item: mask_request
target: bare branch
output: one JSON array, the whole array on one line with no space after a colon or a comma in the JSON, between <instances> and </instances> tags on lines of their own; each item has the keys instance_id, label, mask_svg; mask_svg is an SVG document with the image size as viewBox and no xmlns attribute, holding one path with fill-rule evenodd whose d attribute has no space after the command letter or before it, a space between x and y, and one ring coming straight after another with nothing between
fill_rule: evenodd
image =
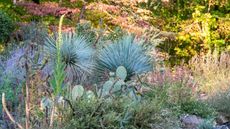
<instances>
[{"instance_id":1,"label":"bare branch","mask_svg":"<svg viewBox=\"0 0 230 129\"><path fill-rule=\"evenodd\" d=\"M2 93L2 102L3 108L5 111L10 120L15 124L21 129L25 129L22 127L22 125L15 121L13 117L8 110L6 106L5 99L5 93Z\"/></svg>"}]
</instances>

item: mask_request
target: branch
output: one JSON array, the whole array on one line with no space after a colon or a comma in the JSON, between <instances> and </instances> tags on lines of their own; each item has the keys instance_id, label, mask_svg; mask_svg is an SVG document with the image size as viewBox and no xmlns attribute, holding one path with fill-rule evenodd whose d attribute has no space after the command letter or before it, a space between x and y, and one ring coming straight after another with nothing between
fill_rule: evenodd
<instances>
[{"instance_id":1,"label":"branch","mask_svg":"<svg viewBox=\"0 0 230 129\"><path fill-rule=\"evenodd\" d=\"M15 124L21 129L22 129L24 128L20 125L22 124L20 124L14 120L13 116L11 115L6 106L5 99L5 93L2 93L2 102L3 108L5 111L10 120Z\"/></svg>"},{"instance_id":2,"label":"branch","mask_svg":"<svg viewBox=\"0 0 230 129\"><path fill-rule=\"evenodd\" d=\"M68 103L70 107L73 112L73 115L75 115L75 111L72 104L71 104L70 100L64 98L64 100Z\"/></svg>"}]
</instances>

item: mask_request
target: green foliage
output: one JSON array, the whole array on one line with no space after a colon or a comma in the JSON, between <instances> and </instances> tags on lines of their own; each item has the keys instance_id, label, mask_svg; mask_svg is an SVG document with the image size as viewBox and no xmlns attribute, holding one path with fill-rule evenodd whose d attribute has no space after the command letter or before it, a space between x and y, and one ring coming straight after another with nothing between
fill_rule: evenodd
<instances>
[{"instance_id":1,"label":"green foliage","mask_svg":"<svg viewBox=\"0 0 230 129\"><path fill-rule=\"evenodd\" d=\"M152 92L148 93L148 95L155 97L160 100L159 105L160 106L167 106L165 107L172 105L177 106L182 104L193 99L191 98L194 98L194 94L193 96L191 89L182 82L184 81L179 82L175 82L171 83L166 81L162 85L156 86L154 87Z\"/></svg>"},{"instance_id":2,"label":"green foliage","mask_svg":"<svg viewBox=\"0 0 230 129\"><path fill-rule=\"evenodd\" d=\"M172 109L176 115L180 116L182 114L191 114L199 116L205 118L211 118L215 117L216 113L216 111L210 106L205 103L195 99L196 96L192 93L191 88L187 86L180 82L169 83L165 82L164 83L162 86L159 86L155 87L150 93L146 94L151 98L153 97L158 100L157 106L163 108L167 107Z\"/></svg>"},{"instance_id":3,"label":"green foliage","mask_svg":"<svg viewBox=\"0 0 230 129\"><path fill-rule=\"evenodd\" d=\"M26 15L24 14L28 14L27 13L24 8L20 7L21 6L16 6L15 3L14 5L12 0L1 0L0 2L0 6L1 10L5 12L10 16L12 20L16 22L18 21L22 21L23 18L21 17Z\"/></svg>"},{"instance_id":4,"label":"green foliage","mask_svg":"<svg viewBox=\"0 0 230 129\"><path fill-rule=\"evenodd\" d=\"M181 104L181 110L186 113L195 115L199 116L203 118L213 118L217 115L215 109L210 106L207 104L203 102L192 100L194 101L188 101L184 103Z\"/></svg>"},{"instance_id":5,"label":"green foliage","mask_svg":"<svg viewBox=\"0 0 230 129\"><path fill-rule=\"evenodd\" d=\"M152 70L152 67L150 57L146 55L143 47L131 36L125 36L116 42L112 44L110 44L106 46L99 51L98 56L97 63L98 61L98 70L104 72L102 71L108 70L112 72L115 72L118 67L121 66L125 67L125 68L127 71L127 78L129 78L134 75L144 73Z\"/></svg>"},{"instance_id":6,"label":"green foliage","mask_svg":"<svg viewBox=\"0 0 230 129\"><path fill-rule=\"evenodd\" d=\"M37 30L25 30L22 39L42 44L45 39L45 51L51 59L48 63L52 63L51 68L53 71L50 83L54 87L45 89L53 91L52 101L45 97L41 100L41 108L45 109L47 107L55 109L54 115L57 128L128 128L136 129L143 128L160 128L167 129L180 128L178 118L182 114L193 114L205 118L213 118L216 114L215 109L226 114L230 114L229 98L229 92L224 92L212 97L209 102L212 107L203 102L196 99L196 94L191 87L188 87L183 80L176 82L170 82L164 81L161 85L145 89L146 82L142 82L144 78L139 77L135 80L135 75L146 73L152 70L152 64L151 57L147 56L146 44L131 36L122 36L127 33L120 28L113 30L103 28L106 23L111 20L112 14L103 11L87 9L84 15L84 18L92 21L92 25L89 22L84 24L78 24L76 30L76 34L69 33L61 34L62 19L60 22L58 35L43 38L40 34L37 42ZM230 45L229 42L229 15L224 13L229 11L227 5L220 5L222 0L215 1L211 0L204 1L200 0L191 1L189 0L176 0L167 2L162 0L149 0L147 4L148 8L153 11L153 15L158 21L151 21L160 24L161 30L172 31L178 34L175 41L170 42L172 46L167 48L171 61L176 62L174 59L184 59L187 61L195 55L203 52L212 51L216 49L218 53ZM204 84L213 83L206 80L206 77L210 77L203 67L211 71L211 68L217 70L211 72L214 82L228 82L227 73L227 62L222 62L219 56L211 61L220 62L216 64L212 62L208 63L207 56L203 61L208 65L194 64L201 69L201 80L208 82ZM96 82L97 87L84 87L80 85L75 86L65 95L66 82L70 83L67 75L76 75L76 78L72 78L74 84L83 84L75 81L83 76L87 76L94 72L95 67L99 70L95 72L96 76L92 76L92 78L101 77L101 73L109 72L110 77L106 82ZM17 100L15 88L10 85L12 81L1 77L0 86L1 84L0 92L8 92L6 98L9 102ZM53 16L46 16L41 18L40 16L28 16L28 20L48 21L48 24L54 23L58 20ZM63 1L60 5L73 8L82 6L84 2L76 0L72 5L69 1ZM121 8L122 17L117 16L118 20L134 20L131 18L123 19L123 15L132 14L131 10L126 11L126 6ZM39 111L38 105L32 105L31 113L38 112L41 114L36 117L45 117L47 112ZM161 33L155 37L147 32L144 36L150 39L144 39L155 43L155 38L161 35ZM202 129L212 128L212 124L208 122L204 122L198 127ZM112 5L107 7L115 12L117 8L113 8L112 4L118 4L114 1L104 0ZM67 19L66 24L72 25L73 21ZM5 7L10 9L15 8L9 0L10 7ZM9 21L3 22L5 27L9 26ZM7 16L0 10L0 16ZM97 68L94 59L97 55ZM192 75L196 79L198 72ZM93 25L100 29L93 29ZM96 53L92 45L98 50ZM56 98L63 103L56 102ZM219 69L222 63L224 67ZM22 10L18 12L24 14ZM101 23L104 19L105 23ZM91 88L94 90L86 90ZM91 80L86 80L90 83ZM40 119L38 121L45 121ZM91 0L86 2L92 2ZM53 1L58 2L58 0Z\"/></svg>"},{"instance_id":7,"label":"green foliage","mask_svg":"<svg viewBox=\"0 0 230 129\"><path fill-rule=\"evenodd\" d=\"M64 73L65 67L66 64L63 62L62 61L63 58L61 54L61 49L63 45L62 33L61 28L62 28L62 24L64 16L65 15L63 15L60 20L59 25L58 37L57 41L51 40L55 42L50 42L49 38L47 38L47 42L53 45L54 46L50 46L55 48L53 52L55 52L55 54L54 55L56 60L55 61L55 65L53 77L51 81L52 86L54 91L54 95L55 97L61 94L62 92L62 86L64 82L65 76L65 71Z\"/></svg>"},{"instance_id":8,"label":"green foliage","mask_svg":"<svg viewBox=\"0 0 230 129\"><path fill-rule=\"evenodd\" d=\"M99 11L100 10L86 10L85 14L85 18L93 23L91 24L96 27L100 25L100 22L103 18L104 23L105 22L109 21L109 17L107 13Z\"/></svg>"},{"instance_id":9,"label":"green foliage","mask_svg":"<svg viewBox=\"0 0 230 129\"><path fill-rule=\"evenodd\" d=\"M229 89L225 91L221 91L216 94L208 99L208 103L219 112L220 112L224 114L230 114L230 91Z\"/></svg>"},{"instance_id":10,"label":"green foliage","mask_svg":"<svg viewBox=\"0 0 230 129\"><path fill-rule=\"evenodd\" d=\"M86 22L81 24L79 24L81 23L77 24L76 31L77 35L84 37L88 37L87 38L86 40L92 44L94 44L96 40L97 36L97 32L92 26L90 22Z\"/></svg>"},{"instance_id":11,"label":"green foliage","mask_svg":"<svg viewBox=\"0 0 230 129\"><path fill-rule=\"evenodd\" d=\"M13 21L4 11L0 10L0 43L4 43L9 37L11 33L12 33L15 28L15 25Z\"/></svg>"},{"instance_id":12,"label":"green foliage","mask_svg":"<svg viewBox=\"0 0 230 129\"><path fill-rule=\"evenodd\" d=\"M9 107L12 109L18 104L17 97L19 91L21 87L22 86L12 87L11 83L12 83L10 79L1 75L0 90L1 96L3 92L4 93L6 94L5 98L7 101L9 105L10 103L12 107ZM0 114L2 111L2 100L0 103Z\"/></svg>"},{"instance_id":13,"label":"green foliage","mask_svg":"<svg viewBox=\"0 0 230 129\"><path fill-rule=\"evenodd\" d=\"M123 36L128 34L128 32L127 32L120 27L118 26L114 28L109 34L105 35L102 37L102 41L111 40L109 41L114 41L118 40L123 37Z\"/></svg>"},{"instance_id":14,"label":"green foliage","mask_svg":"<svg viewBox=\"0 0 230 129\"><path fill-rule=\"evenodd\" d=\"M135 129L140 128L179 128L179 123L175 115L169 110L164 110L163 111L164 107L159 107L158 104L159 100L154 98L143 95L145 99L139 99L142 98L134 88L133 81L124 82L125 78L121 79L118 75L121 73L117 72L118 74L114 73L110 73L110 79L104 83L101 89L99 89L99 93L97 97L94 97L93 101L88 101L87 97L83 97L89 92L93 93L92 91L88 91L80 98L76 99L74 106L74 115L68 114L65 120L64 128L69 128L67 129L76 128L131 128ZM124 72L125 70L121 65L116 71ZM104 94L100 98L100 93ZM120 88L115 88L118 86Z\"/></svg>"},{"instance_id":15,"label":"green foliage","mask_svg":"<svg viewBox=\"0 0 230 129\"><path fill-rule=\"evenodd\" d=\"M85 97L86 99L90 100L94 100L96 96L95 95L93 91L89 90L87 92L86 90Z\"/></svg>"},{"instance_id":16,"label":"green foliage","mask_svg":"<svg viewBox=\"0 0 230 129\"><path fill-rule=\"evenodd\" d=\"M207 1L199 0L194 1L186 0L164 1L153 1L149 0L149 9L152 10L153 14L157 15L158 25L162 30L167 31L174 32L175 34L174 38L167 37L164 43L159 45L161 51L166 53L169 55L169 59L170 60L166 59L170 64L175 65L179 64L182 62L188 62L193 56L201 53L205 53L209 51L212 51L217 48L219 52L224 51L229 48L230 44L229 39L229 23L229 2L226 0L205 0Z\"/></svg>"},{"instance_id":17,"label":"green foliage","mask_svg":"<svg viewBox=\"0 0 230 129\"><path fill-rule=\"evenodd\" d=\"M213 122L209 120L205 120L197 127L200 129L213 129L214 127L213 126Z\"/></svg>"},{"instance_id":18,"label":"green foliage","mask_svg":"<svg viewBox=\"0 0 230 129\"><path fill-rule=\"evenodd\" d=\"M129 98L120 96L112 99L112 101L105 100L101 99L97 99L94 101L90 101L90 102L85 99L79 99L74 106L75 111L76 115L73 116L69 115L63 127L67 129L78 128L131 128L135 129L142 128L178 128L179 123L169 110L168 113L164 113L159 109L155 105L155 101L146 100L136 105L132 104Z\"/></svg>"}]
</instances>

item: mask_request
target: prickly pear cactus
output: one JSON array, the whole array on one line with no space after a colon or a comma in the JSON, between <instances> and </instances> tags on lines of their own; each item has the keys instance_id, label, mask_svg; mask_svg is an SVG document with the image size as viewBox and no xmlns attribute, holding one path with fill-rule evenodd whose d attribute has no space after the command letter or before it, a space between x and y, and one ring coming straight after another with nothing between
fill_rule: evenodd
<instances>
[{"instance_id":1,"label":"prickly pear cactus","mask_svg":"<svg viewBox=\"0 0 230 129\"><path fill-rule=\"evenodd\" d=\"M76 100L78 98L82 97L84 93L84 89L83 86L79 85L78 85L74 86L74 88L72 90L72 100Z\"/></svg>"},{"instance_id":2,"label":"prickly pear cactus","mask_svg":"<svg viewBox=\"0 0 230 129\"><path fill-rule=\"evenodd\" d=\"M124 86L125 82L122 80L118 80L114 85L113 90L112 88L112 92L115 92L121 90L123 84Z\"/></svg>"},{"instance_id":3,"label":"prickly pear cactus","mask_svg":"<svg viewBox=\"0 0 230 129\"><path fill-rule=\"evenodd\" d=\"M125 80L127 76L127 71L125 67L123 66L119 66L116 71L116 76L123 80Z\"/></svg>"},{"instance_id":4,"label":"prickly pear cactus","mask_svg":"<svg viewBox=\"0 0 230 129\"><path fill-rule=\"evenodd\" d=\"M106 81L103 86L102 92L102 96L108 95L113 85L113 82L111 81Z\"/></svg>"},{"instance_id":5,"label":"prickly pear cactus","mask_svg":"<svg viewBox=\"0 0 230 129\"><path fill-rule=\"evenodd\" d=\"M92 91L88 90L90 91L86 91L85 98L86 96L86 100L87 98L90 102L90 100L94 100L95 99L95 95Z\"/></svg>"}]
</instances>

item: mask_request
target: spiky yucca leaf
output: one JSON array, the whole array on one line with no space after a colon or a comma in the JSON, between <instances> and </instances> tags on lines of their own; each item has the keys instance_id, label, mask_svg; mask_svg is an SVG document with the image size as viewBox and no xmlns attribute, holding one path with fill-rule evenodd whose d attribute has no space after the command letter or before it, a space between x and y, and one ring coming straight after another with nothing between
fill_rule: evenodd
<instances>
[{"instance_id":1,"label":"spiky yucca leaf","mask_svg":"<svg viewBox=\"0 0 230 129\"><path fill-rule=\"evenodd\" d=\"M80 74L84 73L89 74L91 73L95 65L94 61L93 60L94 50L87 41L84 37L77 36L76 34L68 33L64 34L63 33L62 39L63 43L61 47L61 57L62 62L64 62L67 68L67 69L71 69L74 74ZM56 50L55 39L52 37L48 37L46 38L45 49L51 57L53 59L55 59L56 55Z\"/></svg>"},{"instance_id":2,"label":"spiky yucca leaf","mask_svg":"<svg viewBox=\"0 0 230 129\"><path fill-rule=\"evenodd\" d=\"M146 55L144 50L143 47L139 44L137 42L134 38L133 36L124 36L123 38L114 43L110 44L104 48L99 51L98 60L98 67L99 71L109 70L110 71L115 72L118 67L120 66L124 66L126 69L128 74L128 78L132 76L132 75L139 74L153 70L152 69L151 60L149 56Z\"/></svg>"}]
</instances>

